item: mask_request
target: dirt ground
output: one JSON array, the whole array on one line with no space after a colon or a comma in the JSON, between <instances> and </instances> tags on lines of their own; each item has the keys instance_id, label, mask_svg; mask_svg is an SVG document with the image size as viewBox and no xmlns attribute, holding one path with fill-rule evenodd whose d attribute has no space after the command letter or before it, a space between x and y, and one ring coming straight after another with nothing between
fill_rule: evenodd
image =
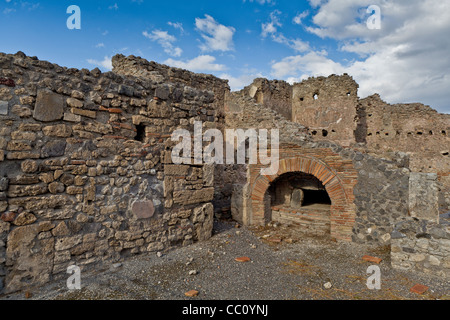
<instances>
[{"instance_id":1,"label":"dirt ground","mask_svg":"<svg viewBox=\"0 0 450 320\"><path fill-rule=\"evenodd\" d=\"M100 270L82 273L81 278L81 290L68 290L65 279L39 288L31 288L23 292L1 296L1 300L19 300L23 299L48 300L310 300L450 300L450 284L447 280L416 273L398 271L391 268L390 263L389 247L363 245L354 243L334 242L329 239L301 235L295 228L284 226L272 226L264 228L237 227L234 221L216 221L214 235L210 240L182 248L174 249L158 255L154 253L132 257L121 263L108 266ZM367 288L367 280L372 274L366 273L370 265L376 265L380 268L381 290ZM422 294L413 293L409 290L418 283L427 286L428 290ZM365 254L383 259L379 264L367 262L362 259ZM199 291L196 297L188 297L184 294L191 290ZM240 257L248 257L247 262L235 261Z\"/></svg>"}]
</instances>

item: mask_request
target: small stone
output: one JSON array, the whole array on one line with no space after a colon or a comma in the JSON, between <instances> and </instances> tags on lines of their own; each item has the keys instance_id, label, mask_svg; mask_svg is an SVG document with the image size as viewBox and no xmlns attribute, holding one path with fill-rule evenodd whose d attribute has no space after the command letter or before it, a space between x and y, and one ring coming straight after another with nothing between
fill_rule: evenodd
<instances>
[{"instance_id":1,"label":"small stone","mask_svg":"<svg viewBox=\"0 0 450 320\"><path fill-rule=\"evenodd\" d=\"M362 257L363 260L369 262L378 264L383 260L380 258L374 257L366 255Z\"/></svg>"},{"instance_id":2,"label":"small stone","mask_svg":"<svg viewBox=\"0 0 450 320\"><path fill-rule=\"evenodd\" d=\"M160 257L164 256L163 255L161 252L157 252L157 256Z\"/></svg>"},{"instance_id":3,"label":"small stone","mask_svg":"<svg viewBox=\"0 0 450 320\"><path fill-rule=\"evenodd\" d=\"M189 275L197 275L198 273L198 271L196 270L191 270L190 272L189 270Z\"/></svg>"},{"instance_id":4,"label":"small stone","mask_svg":"<svg viewBox=\"0 0 450 320\"><path fill-rule=\"evenodd\" d=\"M17 226L22 226L29 225L33 223L37 220L36 216L31 213L25 212L21 212L14 221L13 224Z\"/></svg>"},{"instance_id":5,"label":"small stone","mask_svg":"<svg viewBox=\"0 0 450 320\"><path fill-rule=\"evenodd\" d=\"M76 108L82 108L83 106L83 102L74 98L68 98L67 100L67 104L69 107Z\"/></svg>"},{"instance_id":6,"label":"small stone","mask_svg":"<svg viewBox=\"0 0 450 320\"><path fill-rule=\"evenodd\" d=\"M194 297L198 296L199 292L200 291L195 290L191 290L187 292L186 291L185 296L190 297Z\"/></svg>"},{"instance_id":7,"label":"small stone","mask_svg":"<svg viewBox=\"0 0 450 320\"><path fill-rule=\"evenodd\" d=\"M328 282L324 284L324 288L326 289L330 289L332 286L333 285L329 282Z\"/></svg>"},{"instance_id":8,"label":"small stone","mask_svg":"<svg viewBox=\"0 0 450 320\"><path fill-rule=\"evenodd\" d=\"M113 270L114 269L117 269L121 267L122 265L122 263L116 263L112 265Z\"/></svg>"},{"instance_id":9,"label":"small stone","mask_svg":"<svg viewBox=\"0 0 450 320\"><path fill-rule=\"evenodd\" d=\"M235 259L235 261L240 262L249 262L252 260L248 257L239 257Z\"/></svg>"},{"instance_id":10,"label":"small stone","mask_svg":"<svg viewBox=\"0 0 450 320\"><path fill-rule=\"evenodd\" d=\"M425 293L425 292L430 288L424 285L418 284L415 285L409 290L414 293L421 294Z\"/></svg>"},{"instance_id":11,"label":"small stone","mask_svg":"<svg viewBox=\"0 0 450 320\"><path fill-rule=\"evenodd\" d=\"M3 220L5 222L10 222L14 221L14 220L16 217L17 213L13 212L6 212L1 215L1 220Z\"/></svg>"}]
</instances>

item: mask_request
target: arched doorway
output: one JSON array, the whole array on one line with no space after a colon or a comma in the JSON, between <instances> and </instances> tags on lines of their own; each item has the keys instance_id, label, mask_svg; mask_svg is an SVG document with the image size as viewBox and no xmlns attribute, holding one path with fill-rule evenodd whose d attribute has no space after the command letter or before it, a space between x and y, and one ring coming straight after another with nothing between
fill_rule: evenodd
<instances>
[{"instance_id":1,"label":"arched doorway","mask_svg":"<svg viewBox=\"0 0 450 320\"><path fill-rule=\"evenodd\" d=\"M330 220L331 200L322 182L313 175L302 172L288 172L280 176L269 184L264 201L269 202L266 207L265 218L266 222L273 221L288 224L292 224L298 227L299 231L313 235L324 236L330 235Z\"/></svg>"},{"instance_id":2,"label":"arched doorway","mask_svg":"<svg viewBox=\"0 0 450 320\"><path fill-rule=\"evenodd\" d=\"M326 157L332 157L332 166L315 157L305 155L300 153L301 149L297 150L290 150L296 152L293 158L283 158L283 152L279 161L279 170L275 175L267 176L260 174L259 165L251 166L249 170L251 179L248 192L250 203L246 213L248 223L254 225L266 225L273 216L271 197L271 190L272 186L283 180L284 174L291 179L305 180L308 176L315 183L319 183L315 194L310 191L306 192L309 200L313 199L311 206L316 208L320 207L329 213L328 225L322 229L328 231L332 238L342 240L351 241L352 231L355 221L355 210L353 188L356 183L356 172L349 161L342 160L330 152ZM330 201L325 201L325 191ZM297 191L295 197L300 197L301 193ZM298 211L292 210L291 214L296 214ZM305 197L305 190L302 195Z\"/></svg>"}]
</instances>

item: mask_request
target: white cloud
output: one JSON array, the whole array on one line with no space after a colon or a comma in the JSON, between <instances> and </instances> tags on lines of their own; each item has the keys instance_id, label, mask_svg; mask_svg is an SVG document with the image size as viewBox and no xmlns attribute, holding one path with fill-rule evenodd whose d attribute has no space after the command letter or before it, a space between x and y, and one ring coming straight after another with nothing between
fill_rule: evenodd
<instances>
[{"instance_id":1,"label":"white cloud","mask_svg":"<svg viewBox=\"0 0 450 320\"><path fill-rule=\"evenodd\" d=\"M104 43L99 43L94 47L99 48L104 48L105 47Z\"/></svg>"},{"instance_id":2,"label":"white cloud","mask_svg":"<svg viewBox=\"0 0 450 320\"><path fill-rule=\"evenodd\" d=\"M327 76L331 74L338 74L344 72L344 67L328 58L326 51L316 52L312 51L307 54L287 57L278 62L272 63L272 76L281 79L289 79L290 83L294 79L301 80L310 76Z\"/></svg>"},{"instance_id":3,"label":"white cloud","mask_svg":"<svg viewBox=\"0 0 450 320\"><path fill-rule=\"evenodd\" d=\"M273 34L272 37L273 41L286 45L295 51L300 52L305 52L310 50L310 47L308 43L303 41L300 39L290 39L286 38L283 34Z\"/></svg>"},{"instance_id":4,"label":"white cloud","mask_svg":"<svg viewBox=\"0 0 450 320\"><path fill-rule=\"evenodd\" d=\"M181 56L182 52L182 48L176 47L173 44L177 39L166 31L158 30L154 30L150 33L149 34L146 30L142 33L145 37L151 39L149 40L155 41L161 45L166 53L172 56L177 57Z\"/></svg>"},{"instance_id":5,"label":"white cloud","mask_svg":"<svg viewBox=\"0 0 450 320\"><path fill-rule=\"evenodd\" d=\"M101 61L93 59L87 59L87 61L88 63L96 66L108 71L112 70L113 66L112 65L112 58L107 56L106 55L102 61Z\"/></svg>"},{"instance_id":6,"label":"white cloud","mask_svg":"<svg viewBox=\"0 0 450 320\"><path fill-rule=\"evenodd\" d=\"M201 55L197 57L187 61L175 60L171 58L166 60L164 63L170 66L184 69L195 72L202 72L223 71L226 69L225 65L219 64L214 63L216 59L215 57L208 55Z\"/></svg>"},{"instance_id":7,"label":"white cloud","mask_svg":"<svg viewBox=\"0 0 450 320\"><path fill-rule=\"evenodd\" d=\"M200 33L205 42L200 45L200 49L203 51L229 51L233 50L233 36L236 30L232 27L228 27L220 24L212 17L206 14L204 19L196 18L195 23L197 29Z\"/></svg>"},{"instance_id":8,"label":"white cloud","mask_svg":"<svg viewBox=\"0 0 450 320\"><path fill-rule=\"evenodd\" d=\"M184 29L182 23L178 22L170 22L169 20L168 25L173 27L174 28L179 30L182 34L184 33Z\"/></svg>"},{"instance_id":9,"label":"white cloud","mask_svg":"<svg viewBox=\"0 0 450 320\"><path fill-rule=\"evenodd\" d=\"M282 27L282 25L278 16L282 13L278 10L274 10L274 11L270 13L270 21L261 25L262 30L261 35L264 38L268 36L268 35L272 35L276 33L277 31L277 27Z\"/></svg>"},{"instance_id":10,"label":"white cloud","mask_svg":"<svg viewBox=\"0 0 450 320\"><path fill-rule=\"evenodd\" d=\"M303 12L302 12L298 14L293 18L293 23L295 24L300 25L304 22L301 21L309 15L309 11L305 11Z\"/></svg>"},{"instance_id":11,"label":"white cloud","mask_svg":"<svg viewBox=\"0 0 450 320\"><path fill-rule=\"evenodd\" d=\"M319 8L312 19L314 25L305 28L310 32L323 38L329 38L337 41L341 51L356 54L357 59L349 62L335 62L324 52L305 51L300 55L286 57L272 63L272 75L285 80L298 81L308 76L348 73L359 83L359 96L364 97L378 92L383 99L390 103L411 102L420 102L427 104L441 112L450 113L450 61L448 53L450 49L450 18L450 2L435 0L416 0L393 2L381 0L349 0L345 2L337 0L319 1L310 0L310 4ZM367 28L366 21L370 14L366 12L368 5L378 5L381 10L381 30L371 30ZM282 35L275 35L274 39L281 43L290 44Z\"/></svg>"},{"instance_id":12,"label":"white cloud","mask_svg":"<svg viewBox=\"0 0 450 320\"><path fill-rule=\"evenodd\" d=\"M118 10L119 8L117 4L118 3L114 3L114 5L109 6L108 9L112 10L115 9L113 10Z\"/></svg>"},{"instance_id":13,"label":"white cloud","mask_svg":"<svg viewBox=\"0 0 450 320\"><path fill-rule=\"evenodd\" d=\"M274 5L275 3L275 1L273 0L249 0L250 3L256 2L261 5L267 4L271 4ZM243 0L244 4L246 1L247 0Z\"/></svg>"},{"instance_id":14,"label":"white cloud","mask_svg":"<svg viewBox=\"0 0 450 320\"><path fill-rule=\"evenodd\" d=\"M227 73L223 73L218 76L220 78L224 79L229 80L229 85L231 90L234 91L238 91L252 83L254 79L262 77L264 77L264 75L260 73L244 73L237 77L235 77Z\"/></svg>"}]
</instances>

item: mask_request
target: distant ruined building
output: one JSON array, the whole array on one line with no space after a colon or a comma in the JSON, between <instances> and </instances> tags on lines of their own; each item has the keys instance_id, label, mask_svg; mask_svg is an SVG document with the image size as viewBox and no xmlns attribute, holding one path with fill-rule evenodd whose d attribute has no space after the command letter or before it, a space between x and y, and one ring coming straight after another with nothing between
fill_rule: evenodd
<instances>
[{"instance_id":1,"label":"distant ruined building","mask_svg":"<svg viewBox=\"0 0 450 320\"><path fill-rule=\"evenodd\" d=\"M113 71L104 73L94 70L66 68L20 53L0 55L0 293L9 293L63 278L69 265L77 265L86 270L137 254L161 251L209 239L212 234L214 216L230 215L244 225L264 225L273 220L294 225L305 237L312 235L343 241L391 245L391 266L401 269L422 272L442 277L450 277L450 171L449 145L450 117L421 104L386 104L377 94L360 100L357 94L358 84L348 75L311 78L296 84L258 79L239 92L231 92L227 82L210 75L199 74L150 62L139 57L118 55L113 58ZM176 129L194 130L194 121L201 121L205 129L280 129L280 157L278 173L267 176L261 174L262 164L208 165L172 163L171 150L176 143L170 139Z\"/></svg>"}]
</instances>

